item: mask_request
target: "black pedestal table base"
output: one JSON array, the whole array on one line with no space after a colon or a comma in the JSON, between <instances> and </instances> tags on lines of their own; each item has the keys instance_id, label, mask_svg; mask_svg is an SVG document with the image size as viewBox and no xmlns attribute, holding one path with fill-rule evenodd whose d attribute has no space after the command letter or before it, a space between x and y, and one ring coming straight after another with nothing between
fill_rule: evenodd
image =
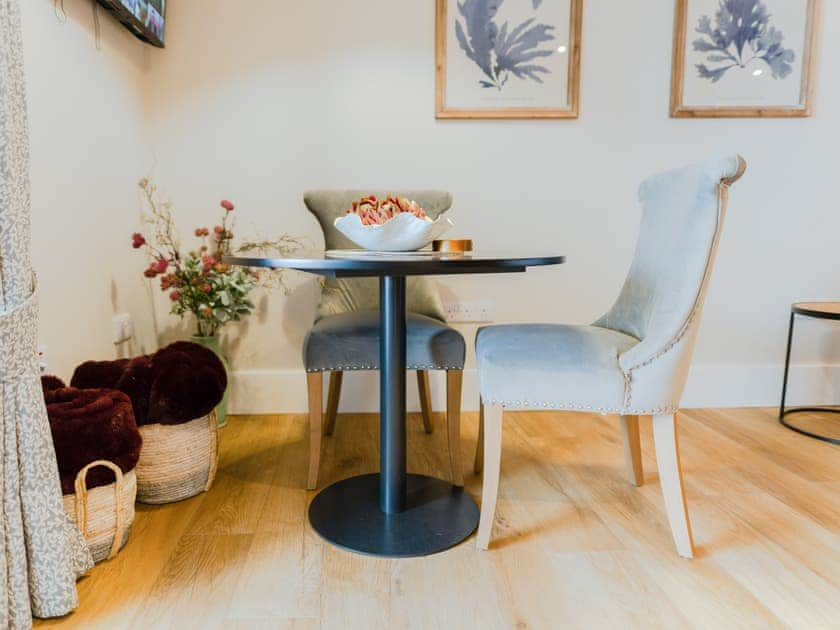
<instances>
[{"instance_id":1,"label":"black pedestal table base","mask_svg":"<svg viewBox=\"0 0 840 630\"><path fill-rule=\"evenodd\" d=\"M352 552L385 557L411 557L428 555L449 549L469 537L478 528L479 508L468 493L446 481L414 474L407 475L406 505L403 511L391 514L383 512L380 507L380 475L375 473L350 478L336 483L321 491L313 500L309 509L310 522L319 535L331 543Z\"/></svg>"},{"instance_id":2,"label":"black pedestal table base","mask_svg":"<svg viewBox=\"0 0 840 630\"><path fill-rule=\"evenodd\" d=\"M479 511L470 496L448 482L430 477L406 474L405 380L406 360L406 331L405 278L401 276L382 276L380 284L380 473L355 477L336 483L322 491L312 502L309 512L310 522L321 536L335 545L355 552L379 556L401 557L422 556L448 549L468 537L478 527Z\"/></svg>"}]
</instances>

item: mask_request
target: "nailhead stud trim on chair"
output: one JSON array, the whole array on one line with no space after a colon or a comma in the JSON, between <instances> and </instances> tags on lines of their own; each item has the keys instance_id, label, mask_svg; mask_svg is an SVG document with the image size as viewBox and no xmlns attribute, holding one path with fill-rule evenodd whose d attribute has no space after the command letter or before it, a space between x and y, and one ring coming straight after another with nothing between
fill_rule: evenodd
<instances>
[{"instance_id":1,"label":"nailhead stud trim on chair","mask_svg":"<svg viewBox=\"0 0 840 630\"><path fill-rule=\"evenodd\" d=\"M680 407L664 407L638 410L630 409L625 409L577 405L573 405L557 402L531 401L513 401L492 399L484 402L488 404L499 405L509 409L524 408L528 407L576 411L590 411L605 414L634 415L648 415L670 413L675 413Z\"/></svg>"}]
</instances>

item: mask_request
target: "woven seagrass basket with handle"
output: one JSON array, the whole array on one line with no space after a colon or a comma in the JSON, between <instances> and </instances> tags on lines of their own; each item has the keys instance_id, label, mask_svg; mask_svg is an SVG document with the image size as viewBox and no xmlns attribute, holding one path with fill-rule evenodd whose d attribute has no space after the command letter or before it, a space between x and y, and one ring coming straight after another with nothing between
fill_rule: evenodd
<instances>
[{"instance_id":1,"label":"woven seagrass basket with handle","mask_svg":"<svg viewBox=\"0 0 840 630\"><path fill-rule=\"evenodd\" d=\"M85 538L93 559L96 563L113 558L126 543L134 520L135 510L134 506L137 490L137 480L134 470L124 474L118 466L108 460L95 460L80 470L75 479L75 494L63 495L63 504L66 512ZM90 470L100 466L108 468L115 474L115 482L108 485L87 489L87 475Z\"/></svg>"}]
</instances>

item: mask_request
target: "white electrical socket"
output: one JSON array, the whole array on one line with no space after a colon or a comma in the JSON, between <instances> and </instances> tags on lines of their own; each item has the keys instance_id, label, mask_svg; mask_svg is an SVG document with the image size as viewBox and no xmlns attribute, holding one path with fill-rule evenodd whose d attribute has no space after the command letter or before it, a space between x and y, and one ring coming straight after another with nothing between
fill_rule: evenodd
<instances>
[{"instance_id":1,"label":"white electrical socket","mask_svg":"<svg viewBox=\"0 0 840 630\"><path fill-rule=\"evenodd\" d=\"M114 316L112 320L112 340L115 345L127 341L133 337L133 325L130 313L121 313Z\"/></svg>"},{"instance_id":2,"label":"white electrical socket","mask_svg":"<svg viewBox=\"0 0 840 630\"><path fill-rule=\"evenodd\" d=\"M484 323L493 321L494 303L490 300L478 300L474 301L452 302L444 303L444 310L448 322L473 323Z\"/></svg>"}]
</instances>

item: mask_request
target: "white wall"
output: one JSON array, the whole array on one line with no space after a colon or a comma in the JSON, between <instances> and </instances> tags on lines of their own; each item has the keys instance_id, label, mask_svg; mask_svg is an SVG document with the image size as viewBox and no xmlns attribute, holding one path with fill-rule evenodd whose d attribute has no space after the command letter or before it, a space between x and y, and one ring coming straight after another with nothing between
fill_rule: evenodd
<instances>
[{"instance_id":1,"label":"white wall","mask_svg":"<svg viewBox=\"0 0 840 630\"><path fill-rule=\"evenodd\" d=\"M88 0L65 0L66 17L55 11L52 0L25 0L20 3L22 9L30 126L34 264L39 276L41 300L40 341L46 346L49 370L68 379L74 366L86 358L113 358L116 349L111 342L111 318L114 312L130 309L143 318L144 286L135 274L137 261L129 258L128 236L135 225L138 205L135 182L147 167L145 110L143 92L148 50L105 14L101 14L101 50L97 50L91 4Z\"/></svg>"},{"instance_id":2,"label":"white wall","mask_svg":"<svg viewBox=\"0 0 840 630\"><path fill-rule=\"evenodd\" d=\"M834 298L840 291L834 255L838 230L834 144L840 135L838 75L831 63L840 57L840 7L826 1L816 115L806 120L673 120L668 115L674 1L656 0L640 11L636 3L594 0L584 2L582 113L578 121L435 121L434 116L433 2L252 0L235 4L221 0L180 0L169 4L167 50L114 50L98 55L82 41L49 42L56 56L71 54L73 67L113 100L124 98L126 111L106 121L85 111L79 91L70 96L82 118L61 150L76 157L73 175L63 172L68 160L52 157L35 170L39 207L57 213L71 188L86 198L83 225L61 217L78 253L88 230L104 221L112 225L102 251L86 257L90 279L63 289L57 279L47 287L55 304L78 300L78 319L91 319L78 353L101 354L107 344L110 309L103 255L119 286L136 291L139 263L121 239L134 228L134 179L150 170L176 203L185 238L194 226L210 222L222 196L238 202L239 232L289 232L318 240L319 231L300 202L302 190L312 187L436 187L454 192L457 234L474 238L482 247L563 253L569 257L566 266L510 276L447 279L444 288L468 298L494 298L497 321L588 322L600 314L617 294L632 253L639 217L634 195L639 181L652 172L714 153L737 150L749 160L750 172L735 190L685 401L689 404L774 404L778 396L789 303L800 297ZM312 315L316 291L313 281L298 277L293 295L268 297L265 310L231 337L230 349L238 374L233 404L239 411L302 410L304 404L299 346ZM804 325L793 397L818 402L837 398L836 337L829 326ZM70 133L34 93L32 119L39 144L57 150L53 135ZM149 54L145 104L146 137L135 120L138 103L118 76L143 73L143 54ZM353 375L347 407L375 408L375 380ZM142 328L150 325L146 296L125 302ZM79 140L103 133L103 123L115 136L79 154ZM149 143L152 156L128 151L130 136ZM468 374L465 407L475 407L474 374ZM45 93L64 94L46 85L46 68L39 82ZM60 33L70 27L44 23L40 28ZM103 189L98 171L101 167L111 174ZM54 251L53 241L45 238L42 251ZM60 176L61 187L46 181ZM463 328L470 340L475 328Z\"/></svg>"}]
</instances>

